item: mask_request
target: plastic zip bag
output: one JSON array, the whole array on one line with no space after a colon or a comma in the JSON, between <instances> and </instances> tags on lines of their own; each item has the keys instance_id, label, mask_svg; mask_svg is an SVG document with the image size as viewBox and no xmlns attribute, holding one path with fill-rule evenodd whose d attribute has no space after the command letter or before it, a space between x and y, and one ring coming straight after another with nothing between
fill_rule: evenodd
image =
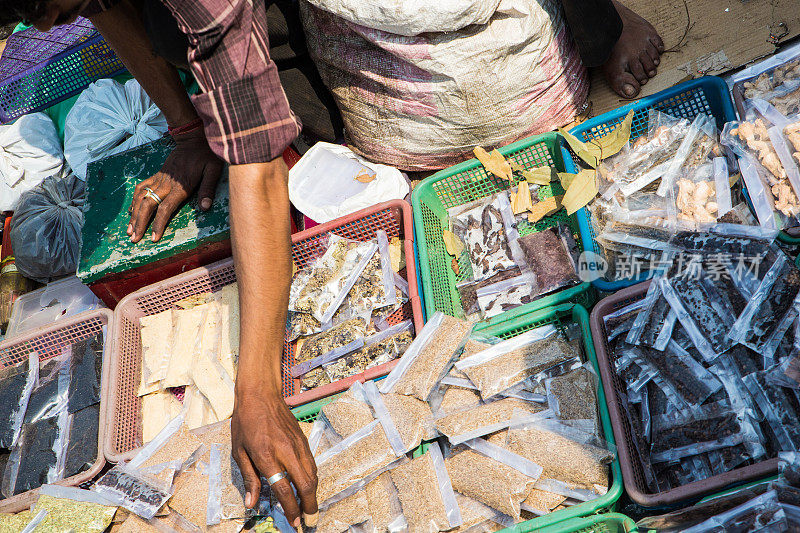
<instances>
[{"instance_id":1,"label":"plastic zip bag","mask_svg":"<svg viewBox=\"0 0 800 533\"><path fill-rule=\"evenodd\" d=\"M377 245L372 242L354 242L332 234L329 239L327 251L312 266L297 273L290 289L289 310L302 313L309 313L323 325L330 320L377 251Z\"/></svg>"},{"instance_id":2,"label":"plastic zip bag","mask_svg":"<svg viewBox=\"0 0 800 533\"><path fill-rule=\"evenodd\" d=\"M30 395L36 383L39 372L39 357L37 352L30 352L26 360L15 365L6 367L0 370L0 448L11 449L18 439L25 416Z\"/></svg>"},{"instance_id":3,"label":"plastic zip bag","mask_svg":"<svg viewBox=\"0 0 800 533\"><path fill-rule=\"evenodd\" d=\"M762 415L772 432L781 450L786 451L795 451L800 450L800 416L795 405L797 398L792 401L790 390L771 386L766 382L764 372L757 372L744 377L744 383L758 407Z\"/></svg>"},{"instance_id":4,"label":"plastic zip bag","mask_svg":"<svg viewBox=\"0 0 800 533\"><path fill-rule=\"evenodd\" d=\"M476 289L476 297L483 319L488 319L507 311L532 302L534 298L539 294L535 292L536 279L528 275L522 275L505 280Z\"/></svg>"},{"instance_id":5,"label":"plastic zip bag","mask_svg":"<svg viewBox=\"0 0 800 533\"><path fill-rule=\"evenodd\" d=\"M98 455L98 438L100 407L98 403L70 414L66 429L67 441L67 447L65 451L64 466L64 478L69 478L89 469L96 462Z\"/></svg>"},{"instance_id":6,"label":"plastic zip bag","mask_svg":"<svg viewBox=\"0 0 800 533\"><path fill-rule=\"evenodd\" d=\"M447 413L439 413L433 417L432 421L438 431L447 437L452 445L457 445L470 440L497 432L507 428L513 422L515 417L520 418L524 415L524 421L531 421L554 416L554 412L545 405L512 398L504 398L490 402L473 406Z\"/></svg>"},{"instance_id":7,"label":"plastic zip bag","mask_svg":"<svg viewBox=\"0 0 800 533\"><path fill-rule=\"evenodd\" d=\"M39 497L33 509L37 512L44 510L48 513L40 524L41 531L62 532L72 531L76 527L75 520L80 515L80 531L84 533L102 533L110 526L116 512L117 508L97 494L87 490L82 490L77 488L54 485L43 485L39 491Z\"/></svg>"},{"instance_id":8,"label":"plastic zip bag","mask_svg":"<svg viewBox=\"0 0 800 533\"><path fill-rule=\"evenodd\" d=\"M70 382L68 396L68 409L70 414L100 402L101 383L104 341L104 335L101 333L93 337L74 344L70 346L71 355L69 362Z\"/></svg>"},{"instance_id":9,"label":"plastic zip bag","mask_svg":"<svg viewBox=\"0 0 800 533\"><path fill-rule=\"evenodd\" d=\"M676 183L676 179L679 174L687 174L691 173L704 164L709 162L712 157L722 155L721 147L717 141L718 136L714 119L702 113L696 116L670 162L668 167L663 176L657 192L661 197L666 196L668 192Z\"/></svg>"},{"instance_id":10,"label":"plastic zip bag","mask_svg":"<svg viewBox=\"0 0 800 533\"><path fill-rule=\"evenodd\" d=\"M39 375L37 383L29 398L24 420L25 424L35 423L40 420L56 416L61 408L68 399L70 380L68 365L70 352L69 347L62 348L62 354L39 364Z\"/></svg>"},{"instance_id":11,"label":"plastic zip bag","mask_svg":"<svg viewBox=\"0 0 800 533\"><path fill-rule=\"evenodd\" d=\"M435 443L429 448L428 452L392 470L391 475L398 492L404 515L410 531L443 531L458 527L462 524L462 517L441 451Z\"/></svg>"},{"instance_id":12,"label":"plastic zip bag","mask_svg":"<svg viewBox=\"0 0 800 533\"><path fill-rule=\"evenodd\" d=\"M642 348L639 352L641 358L656 369L658 374L666 380L671 381L682 398L690 405L700 405L711 396L722 388L720 381L674 341L669 341L666 350L662 352L652 349Z\"/></svg>"},{"instance_id":13,"label":"plastic zip bag","mask_svg":"<svg viewBox=\"0 0 800 533\"><path fill-rule=\"evenodd\" d=\"M473 327L472 324L447 316L440 312L436 312L417 336L401 358L397 365L383 381L380 388L381 392L411 395L425 402L439 381L449 369L454 358L467 341Z\"/></svg>"},{"instance_id":14,"label":"plastic zip bag","mask_svg":"<svg viewBox=\"0 0 800 533\"><path fill-rule=\"evenodd\" d=\"M365 384L364 388L366 396L381 423L388 438L397 456L401 456L417 447L428 435L427 422L433 414L427 403L410 396L389 393L384 395L380 393L374 383L370 381Z\"/></svg>"},{"instance_id":15,"label":"plastic zip bag","mask_svg":"<svg viewBox=\"0 0 800 533\"><path fill-rule=\"evenodd\" d=\"M660 276L656 276L651 283L646 296L642 301L641 309L636 316L625 339L629 344L646 346L663 351L671 337L674 326L678 316L670 307L668 302L661 292Z\"/></svg>"},{"instance_id":16,"label":"plastic zip bag","mask_svg":"<svg viewBox=\"0 0 800 533\"><path fill-rule=\"evenodd\" d=\"M550 368L564 363L576 357L574 349L566 342L556 336L556 329L552 326L545 326L530 331L495 345L475 355L456 362L455 367L466 374L469 379L479 388L483 399L487 399L527 379L543 372Z\"/></svg>"},{"instance_id":17,"label":"plastic zip bag","mask_svg":"<svg viewBox=\"0 0 800 533\"><path fill-rule=\"evenodd\" d=\"M684 529L683 533L723 533L734 530L739 531L770 531L772 526L776 527L773 531L785 531L785 514L777 500L777 492L769 491L747 502L725 512L712 517L694 526ZM778 522L784 522L784 526L779 526Z\"/></svg>"},{"instance_id":18,"label":"plastic zip bag","mask_svg":"<svg viewBox=\"0 0 800 533\"><path fill-rule=\"evenodd\" d=\"M171 487L167 487L153 480L125 465L119 464L104 475L93 485L91 490L98 493L104 498L115 505L122 507L146 520L151 520L170 497L172 493Z\"/></svg>"},{"instance_id":19,"label":"plastic zip bag","mask_svg":"<svg viewBox=\"0 0 800 533\"><path fill-rule=\"evenodd\" d=\"M376 366L387 363L397 358L404 353L412 341L411 332L411 322L407 321L387 330L369 337L364 342L364 346L359 349L325 364L324 369L331 383L365 371Z\"/></svg>"},{"instance_id":20,"label":"plastic zip bag","mask_svg":"<svg viewBox=\"0 0 800 533\"><path fill-rule=\"evenodd\" d=\"M548 228L540 232L532 233L518 240L529 269L533 272L536 282L536 295L543 295L581 283L577 273L577 261L578 251L571 232L566 225L561 224L554 228Z\"/></svg>"},{"instance_id":21,"label":"plastic zip bag","mask_svg":"<svg viewBox=\"0 0 800 533\"><path fill-rule=\"evenodd\" d=\"M599 416L597 408L597 393L599 380L590 363L584 363L581 367L558 377L550 378L545 381L548 407L553 410L557 418L564 421L591 420L594 428L599 429Z\"/></svg>"},{"instance_id":22,"label":"plastic zip bag","mask_svg":"<svg viewBox=\"0 0 800 533\"><path fill-rule=\"evenodd\" d=\"M762 354L767 358L771 358L784 335L798 314L797 306L800 295L800 273L784 254L780 254L767 273L745 309L735 322L729 334L730 338Z\"/></svg>"}]
</instances>

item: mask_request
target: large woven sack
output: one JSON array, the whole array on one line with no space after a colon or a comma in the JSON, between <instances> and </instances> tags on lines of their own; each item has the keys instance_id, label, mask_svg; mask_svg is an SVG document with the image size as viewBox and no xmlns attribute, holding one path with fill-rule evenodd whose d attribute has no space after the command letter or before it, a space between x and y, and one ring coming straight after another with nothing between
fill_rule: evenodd
<instances>
[{"instance_id":1,"label":"large woven sack","mask_svg":"<svg viewBox=\"0 0 800 533\"><path fill-rule=\"evenodd\" d=\"M464 160L476 145L495 147L569 123L582 108L588 95L588 78L563 17L559 0L508 0L484 2L477 0L393 0L377 3L354 0L302 0L301 8L309 49L327 86L333 92L344 119L349 146L365 158L407 170L436 170Z\"/></svg>"}]
</instances>

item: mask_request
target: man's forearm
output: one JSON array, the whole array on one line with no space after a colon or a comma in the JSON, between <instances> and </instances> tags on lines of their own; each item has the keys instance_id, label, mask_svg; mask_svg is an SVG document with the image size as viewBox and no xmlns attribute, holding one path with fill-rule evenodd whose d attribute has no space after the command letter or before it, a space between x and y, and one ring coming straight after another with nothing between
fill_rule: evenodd
<instances>
[{"instance_id":1,"label":"man's forearm","mask_svg":"<svg viewBox=\"0 0 800 533\"><path fill-rule=\"evenodd\" d=\"M168 123L171 127L182 126L198 117L175 68L155 53L145 30L139 11L132 4L130 0L123 0L108 10L90 17L91 21L111 46L131 73L165 115Z\"/></svg>"},{"instance_id":2,"label":"man's forearm","mask_svg":"<svg viewBox=\"0 0 800 533\"><path fill-rule=\"evenodd\" d=\"M281 361L291 272L291 260L288 188L287 184L288 170L281 158L269 163L245 165L231 165L230 170L230 213L233 250L240 296L241 324L240 356L236 386L238 395L252 393L282 397Z\"/></svg>"}]
</instances>

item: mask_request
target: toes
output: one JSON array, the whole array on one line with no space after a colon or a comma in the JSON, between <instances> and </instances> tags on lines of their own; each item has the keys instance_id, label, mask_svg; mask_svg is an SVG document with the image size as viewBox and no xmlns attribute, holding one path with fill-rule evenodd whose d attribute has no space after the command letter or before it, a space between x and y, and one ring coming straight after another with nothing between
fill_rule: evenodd
<instances>
[{"instance_id":1,"label":"toes","mask_svg":"<svg viewBox=\"0 0 800 533\"><path fill-rule=\"evenodd\" d=\"M646 53L652 61L654 66L658 66L660 62L660 55L658 51L653 44L646 47Z\"/></svg>"},{"instance_id":2,"label":"toes","mask_svg":"<svg viewBox=\"0 0 800 533\"><path fill-rule=\"evenodd\" d=\"M659 35L655 34L650 37L650 42L654 45L656 49L659 53L663 53L665 49L663 41Z\"/></svg>"},{"instance_id":3,"label":"toes","mask_svg":"<svg viewBox=\"0 0 800 533\"><path fill-rule=\"evenodd\" d=\"M633 98L639 93L640 85L634 76L630 72L624 71L613 79L611 83L613 89L616 93L625 98Z\"/></svg>"},{"instance_id":4,"label":"toes","mask_svg":"<svg viewBox=\"0 0 800 533\"><path fill-rule=\"evenodd\" d=\"M656 67L650 55L646 51L639 54L639 59L642 66L648 77L653 78L656 74Z\"/></svg>"},{"instance_id":5,"label":"toes","mask_svg":"<svg viewBox=\"0 0 800 533\"><path fill-rule=\"evenodd\" d=\"M643 85L648 81L649 77L646 73L641 61L637 60L639 59L635 57L629 61L629 65L630 71L639 83Z\"/></svg>"}]
</instances>

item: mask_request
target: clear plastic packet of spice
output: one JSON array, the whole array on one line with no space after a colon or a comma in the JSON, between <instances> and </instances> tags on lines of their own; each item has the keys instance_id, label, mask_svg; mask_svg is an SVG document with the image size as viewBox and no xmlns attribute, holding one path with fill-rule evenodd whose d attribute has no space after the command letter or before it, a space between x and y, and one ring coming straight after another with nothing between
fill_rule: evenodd
<instances>
[{"instance_id":1,"label":"clear plastic packet of spice","mask_svg":"<svg viewBox=\"0 0 800 533\"><path fill-rule=\"evenodd\" d=\"M489 435L508 428L517 417L517 423L529 422L554 416L554 411L543 404L525 401L514 398L503 398L475 406L471 406L448 413L437 413L431 420L436 429L443 435L447 437L451 445L457 445L473 439Z\"/></svg>"},{"instance_id":2,"label":"clear plastic packet of spice","mask_svg":"<svg viewBox=\"0 0 800 533\"><path fill-rule=\"evenodd\" d=\"M577 356L571 345L558 337L556 328L552 326L544 326L527 332L513 338L501 342L477 354L456 362L455 367L466 375L479 389L484 400L498 394L531 377L539 374L548 369L573 359Z\"/></svg>"},{"instance_id":3,"label":"clear plastic packet of spice","mask_svg":"<svg viewBox=\"0 0 800 533\"><path fill-rule=\"evenodd\" d=\"M685 350L674 341L669 341L666 350L662 351L646 348L640 348L638 352L642 360L657 370L659 375L664 379L671 382L680 396L690 405L700 405L712 395L722 388L721 382L710 372L699 363Z\"/></svg>"},{"instance_id":4,"label":"clear plastic packet of spice","mask_svg":"<svg viewBox=\"0 0 800 533\"><path fill-rule=\"evenodd\" d=\"M102 476L93 486L91 490L97 493L113 504L122 507L146 520L151 520L172 495L172 489L154 479L150 478L123 464L119 464Z\"/></svg>"},{"instance_id":5,"label":"clear plastic packet of spice","mask_svg":"<svg viewBox=\"0 0 800 533\"><path fill-rule=\"evenodd\" d=\"M684 529L682 533L724 533L735 528L739 531L787 531L786 515L777 499L777 492L773 490L767 492L729 510L711 517L696 525Z\"/></svg>"},{"instance_id":6,"label":"clear plastic packet of spice","mask_svg":"<svg viewBox=\"0 0 800 533\"><path fill-rule=\"evenodd\" d=\"M765 276L759 287L752 296L745 309L732 326L728 337L770 358L773 354L786 332L798 315L798 305L800 301L800 272L784 254L780 254Z\"/></svg>"},{"instance_id":7,"label":"clear plastic packet of spice","mask_svg":"<svg viewBox=\"0 0 800 533\"><path fill-rule=\"evenodd\" d=\"M72 487L66 487L55 485L43 485L39 491L39 497L33 508L36 512L46 510L47 514L40 527L45 531L64 532L72 530L76 525L75 521L79 519L81 531L88 533L103 533L112 522L117 509L113 504L107 501L98 494L93 492Z\"/></svg>"},{"instance_id":8,"label":"clear plastic packet of spice","mask_svg":"<svg viewBox=\"0 0 800 533\"><path fill-rule=\"evenodd\" d=\"M314 262L308 273L301 271L295 276L290 289L289 310L313 315L322 325L330 320L377 251L377 244L370 242L359 243L345 239L336 235L331 235L328 242L328 248L324 255Z\"/></svg>"},{"instance_id":9,"label":"clear plastic packet of spice","mask_svg":"<svg viewBox=\"0 0 800 533\"><path fill-rule=\"evenodd\" d=\"M787 189L788 185L788 178L784 184L779 182L775 184L778 197L774 194L770 181L776 178L764 168L753 155L746 153L738 159L739 168L756 216L760 225L770 229L780 230L797 224L797 216L794 211L797 200Z\"/></svg>"},{"instance_id":10,"label":"clear plastic packet of spice","mask_svg":"<svg viewBox=\"0 0 800 533\"><path fill-rule=\"evenodd\" d=\"M662 197L667 195L669 191L675 184L679 174L686 174L701 165L708 162L711 157L723 155L718 140L718 134L713 118L701 113L697 115L685 135L663 175L657 192Z\"/></svg>"},{"instance_id":11,"label":"clear plastic packet of spice","mask_svg":"<svg viewBox=\"0 0 800 533\"><path fill-rule=\"evenodd\" d=\"M536 278L527 274L522 275L479 288L475 291L478 305L483 319L489 319L502 313L533 301L538 295L538 290L536 286Z\"/></svg>"},{"instance_id":12,"label":"clear plastic packet of spice","mask_svg":"<svg viewBox=\"0 0 800 533\"><path fill-rule=\"evenodd\" d=\"M371 423L376 418L366 393L364 385L360 382L356 382L344 393L322 408L317 420L325 422L338 437L337 441L347 437Z\"/></svg>"},{"instance_id":13,"label":"clear plastic packet of spice","mask_svg":"<svg viewBox=\"0 0 800 533\"><path fill-rule=\"evenodd\" d=\"M382 382L380 389L381 393L394 393L414 396L420 400L426 401L439 381L448 371L454 358L466 343L473 328L473 324L447 316L436 311L405 352L395 367Z\"/></svg>"},{"instance_id":14,"label":"clear plastic packet of spice","mask_svg":"<svg viewBox=\"0 0 800 533\"><path fill-rule=\"evenodd\" d=\"M579 284L581 281L577 273L577 264L578 250L571 231L567 225L560 224L556 227L529 234L519 239L519 243L526 261L528 268L532 271L536 281L536 296L548 294L554 291Z\"/></svg>"},{"instance_id":15,"label":"clear plastic packet of spice","mask_svg":"<svg viewBox=\"0 0 800 533\"><path fill-rule=\"evenodd\" d=\"M603 317L604 323L606 329L608 342L611 342L621 335L629 332L645 303L644 299L627 305L610 314Z\"/></svg>"},{"instance_id":16,"label":"clear plastic packet of spice","mask_svg":"<svg viewBox=\"0 0 800 533\"><path fill-rule=\"evenodd\" d=\"M8 449L12 448L19 436L21 430L31 393L35 386L39 372L39 357L37 352L31 352L24 361L12 366L8 366L0 370L0 447Z\"/></svg>"},{"instance_id":17,"label":"clear plastic packet of spice","mask_svg":"<svg viewBox=\"0 0 800 533\"><path fill-rule=\"evenodd\" d=\"M326 330L298 342L295 352L295 362L300 363L321 357L332 350L341 348L366 337L367 327L369 320L369 316L358 316L340 323Z\"/></svg>"},{"instance_id":18,"label":"clear plastic packet of spice","mask_svg":"<svg viewBox=\"0 0 800 533\"><path fill-rule=\"evenodd\" d=\"M671 336L674 325L678 315L671 311L669 304L662 294L659 281L662 276L656 276L651 283L639 311L630 327L626 338L626 342L633 345L644 345L660 350L664 350L667 342Z\"/></svg>"},{"instance_id":19,"label":"clear plastic packet of spice","mask_svg":"<svg viewBox=\"0 0 800 533\"><path fill-rule=\"evenodd\" d=\"M401 463L404 459L396 456L379 421L375 420L316 457L318 472L318 486L317 495L321 508L355 493L370 481L385 471Z\"/></svg>"},{"instance_id":20,"label":"clear plastic packet of spice","mask_svg":"<svg viewBox=\"0 0 800 533\"><path fill-rule=\"evenodd\" d=\"M795 407L797 400L790 389L771 386L765 381L765 372L757 372L744 377L744 383L775 438L780 450L785 451L800 451L800 414Z\"/></svg>"},{"instance_id":21,"label":"clear plastic packet of spice","mask_svg":"<svg viewBox=\"0 0 800 533\"><path fill-rule=\"evenodd\" d=\"M599 417L597 407L597 394L599 379L591 364L587 362L578 368L562 375L545 380L545 386L547 393L547 406L554 411L556 417L561 420L588 420L592 421L593 431L599 427Z\"/></svg>"},{"instance_id":22,"label":"clear plastic packet of spice","mask_svg":"<svg viewBox=\"0 0 800 533\"><path fill-rule=\"evenodd\" d=\"M425 454L393 469L391 473L410 531L444 531L460 526L463 520L441 450L437 444L433 444Z\"/></svg>"},{"instance_id":23,"label":"clear plastic packet of spice","mask_svg":"<svg viewBox=\"0 0 800 533\"><path fill-rule=\"evenodd\" d=\"M36 386L30 394L24 419L24 423L29 424L54 416L67 399L69 384L68 360L69 350L39 365L39 374Z\"/></svg>"},{"instance_id":24,"label":"clear plastic packet of spice","mask_svg":"<svg viewBox=\"0 0 800 533\"><path fill-rule=\"evenodd\" d=\"M367 382L364 387L366 395L378 419L383 426L387 437L398 457L413 450L424 440L432 437L428 422L432 415L431 408L427 403L410 396L389 393L381 394L373 382Z\"/></svg>"}]
</instances>

